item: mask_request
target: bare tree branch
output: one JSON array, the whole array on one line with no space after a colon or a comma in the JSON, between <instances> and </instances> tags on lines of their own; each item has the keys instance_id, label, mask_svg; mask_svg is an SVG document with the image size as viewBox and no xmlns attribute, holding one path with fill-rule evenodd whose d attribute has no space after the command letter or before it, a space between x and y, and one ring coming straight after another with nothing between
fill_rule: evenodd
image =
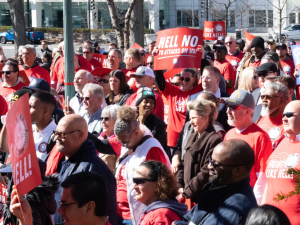
<instances>
[{"instance_id":1,"label":"bare tree branch","mask_svg":"<svg viewBox=\"0 0 300 225\"><path fill-rule=\"evenodd\" d=\"M129 45L130 27L130 22L131 14L135 4L136 0L132 0L128 9L125 16L125 48L128 49L130 48Z\"/></svg>"}]
</instances>

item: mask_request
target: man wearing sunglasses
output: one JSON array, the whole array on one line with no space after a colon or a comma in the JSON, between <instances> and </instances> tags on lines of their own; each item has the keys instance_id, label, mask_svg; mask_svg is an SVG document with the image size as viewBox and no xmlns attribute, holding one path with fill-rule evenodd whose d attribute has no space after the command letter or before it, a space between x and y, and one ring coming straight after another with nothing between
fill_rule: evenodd
<instances>
[{"instance_id":1,"label":"man wearing sunglasses","mask_svg":"<svg viewBox=\"0 0 300 225\"><path fill-rule=\"evenodd\" d=\"M154 65L154 56L153 55L149 55L147 59L146 66L152 69L153 71Z\"/></svg>"},{"instance_id":2,"label":"man wearing sunglasses","mask_svg":"<svg viewBox=\"0 0 300 225\"><path fill-rule=\"evenodd\" d=\"M88 45L84 45L82 49L83 56L94 68L94 69L98 67L102 68L102 67L101 63L97 60L93 58L94 51L93 47L92 47Z\"/></svg>"},{"instance_id":3,"label":"man wearing sunglasses","mask_svg":"<svg viewBox=\"0 0 300 225\"><path fill-rule=\"evenodd\" d=\"M228 124L231 126L236 127L229 130L225 136L224 140L241 139L247 142L253 150L255 155L255 162L250 174L250 184L253 188L257 180L260 175L265 172L266 165L266 161L267 161L272 152L272 143L267 133L253 122L252 119L254 113L255 103L252 94L247 91L240 89L242 90L237 90L227 99L221 97L221 101L227 105Z\"/></svg>"},{"instance_id":4,"label":"man wearing sunglasses","mask_svg":"<svg viewBox=\"0 0 300 225\"><path fill-rule=\"evenodd\" d=\"M236 40L235 38L231 36L227 36L225 39L225 45L227 49L227 51L226 60L230 62L234 69L235 74L236 73L238 66L243 57L243 56L242 52L236 49Z\"/></svg>"},{"instance_id":5,"label":"man wearing sunglasses","mask_svg":"<svg viewBox=\"0 0 300 225\"><path fill-rule=\"evenodd\" d=\"M248 214L252 208L257 206L256 200L252 188L249 184L249 176L255 160L255 156L252 149L245 141L236 139L222 142L214 148L212 155L208 157L209 183L206 184L202 190L202 192L198 197L196 206L194 207L184 216L182 221L176 221L171 225L204 224L244 224L245 221Z\"/></svg>"},{"instance_id":6,"label":"man wearing sunglasses","mask_svg":"<svg viewBox=\"0 0 300 225\"><path fill-rule=\"evenodd\" d=\"M54 132L56 143L56 151L62 154L65 159L62 163L62 166L60 172L60 179L62 183L72 175L82 172L89 172L96 173L102 176L107 186L108 202L107 210L109 218L109 222L113 225L117 225L116 185L116 181L114 176L104 162L98 157L96 149L93 143L88 138L88 126L84 118L78 115L72 114L73 115L68 115L62 118ZM58 211L54 214L53 218L55 224L63 224L63 217L68 223L68 218L64 217L64 216L68 216L63 213L63 216L58 213L61 213L60 208L61 205L60 200L68 200L61 197L66 197L61 187L59 189L55 196ZM81 206L74 203L73 205L65 206L65 211L74 209ZM72 201L67 201L62 204L72 203Z\"/></svg>"},{"instance_id":7,"label":"man wearing sunglasses","mask_svg":"<svg viewBox=\"0 0 300 225\"><path fill-rule=\"evenodd\" d=\"M276 47L276 52L279 56L280 60L280 63L283 69L283 72L289 75L294 77L294 73L295 67L293 59L290 58L288 54L287 45L283 43L278 43Z\"/></svg>"},{"instance_id":8,"label":"man wearing sunglasses","mask_svg":"<svg viewBox=\"0 0 300 225\"><path fill-rule=\"evenodd\" d=\"M281 210L286 214L292 224L299 224L299 219L300 213L298 209L299 207L299 195L293 195L280 201L275 201L274 198L279 196L277 194L287 195L296 189L295 184L295 175L287 174L286 171L291 168L296 170L300 170L299 156L300 142L300 100L296 100L289 103L283 111L282 118L285 137L277 147L268 160L266 172L265 188L261 204L269 204L279 208Z\"/></svg>"},{"instance_id":9,"label":"man wearing sunglasses","mask_svg":"<svg viewBox=\"0 0 300 225\"><path fill-rule=\"evenodd\" d=\"M215 56L214 66L219 69L221 75L225 78L226 84L226 91L229 95L230 94L234 91L234 85L236 76L233 66L225 59L227 54L227 49L225 46L221 45L216 45L215 47L214 58Z\"/></svg>"},{"instance_id":10,"label":"man wearing sunglasses","mask_svg":"<svg viewBox=\"0 0 300 225\"><path fill-rule=\"evenodd\" d=\"M140 48L137 50L139 50L140 56L140 61L141 65L145 66L146 52L144 49Z\"/></svg>"},{"instance_id":11,"label":"man wearing sunglasses","mask_svg":"<svg viewBox=\"0 0 300 225\"><path fill-rule=\"evenodd\" d=\"M273 151L277 146L282 140L284 137L284 133L282 121L282 114L289 98L288 91L287 87L282 84L274 82L275 83L270 83L266 85L264 91L261 96L262 102L261 116L256 123L262 129L267 132L272 142Z\"/></svg>"}]
</instances>

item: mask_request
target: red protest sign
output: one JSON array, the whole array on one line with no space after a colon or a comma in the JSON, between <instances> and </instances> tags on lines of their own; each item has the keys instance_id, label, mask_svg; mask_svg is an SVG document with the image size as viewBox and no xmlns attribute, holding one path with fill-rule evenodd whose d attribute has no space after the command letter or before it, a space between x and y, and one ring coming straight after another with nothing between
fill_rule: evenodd
<instances>
[{"instance_id":1,"label":"red protest sign","mask_svg":"<svg viewBox=\"0 0 300 225\"><path fill-rule=\"evenodd\" d=\"M135 49L140 48L145 49L139 45L140 44L134 43L135 44L131 47L133 48L137 48Z\"/></svg>"},{"instance_id":2,"label":"red protest sign","mask_svg":"<svg viewBox=\"0 0 300 225\"><path fill-rule=\"evenodd\" d=\"M185 68L176 68L178 69L173 69L169 70L164 73L165 80L168 82L172 82L172 79L175 74L181 73L181 71Z\"/></svg>"},{"instance_id":3,"label":"red protest sign","mask_svg":"<svg viewBox=\"0 0 300 225\"><path fill-rule=\"evenodd\" d=\"M245 36L246 44L249 45L251 44L253 38L254 39L255 37L257 37L251 34L246 31L245 32Z\"/></svg>"},{"instance_id":4,"label":"red protest sign","mask_svg":"<svg viewBox=\"0 0 300 225\"><path fill-rule=\"evenodd\" d=\"M203 30L187 28L174 28L172 29L163 30L158 32L157 45L159 50L158 54L154 56L154 70L160 70L178 68L200 68L201 56L201 52L197 50L198 45L202 45L203 37Z\"/></svg>"},{"instance_id":5,"label":"red protest sign","mask_svg":"<svg viewBox=\"0 0 300 225\"><path fill-rule=\"evenodd\" d=\"M34 142L33 135L30 112L29 105L29 95L25 94L14 103L8 113L6 121L8 143L11 160L13 179L19 193L22 197L24 195L37 186L42 183L42 181Z\"/></svg>"},{"instance_id":6,"label":"red protest sign","mask_svg":"<svg viewBox=\"0 0 300 225\"><path fill-rule=\"evenodd\" d=\"M94 69L91 73L93 76L93 83L99 84L98 83L102 76L103 77L105 75L109 75L109 73L113 70L106 68L102 68L98 67Z\"/></svg>"},{"instance_id":7,"label":"red protest sign","mask_svg":"<svg viewBox=\"0 0 300 225\"><path fill-rule=\"evenodd\" d=\"M108 67L108 62L107 55L105 55L94 53L93 56L93 58L100 62L101 63L103 68L108 68L109 66Z\"/></svg>"},{"instance_id":8,"label":"red protest sign","mask_svg":"<svg viewBox=\"0 0 300 225\"><path fill-rule=\"evenodd\" d=\"M216 22L208 21L204 21L204 39L207 40L217 40L218 38L219 37L226 36L225 33L225 22L223 21L214 21Z\"/></svg>"}]
</instances>

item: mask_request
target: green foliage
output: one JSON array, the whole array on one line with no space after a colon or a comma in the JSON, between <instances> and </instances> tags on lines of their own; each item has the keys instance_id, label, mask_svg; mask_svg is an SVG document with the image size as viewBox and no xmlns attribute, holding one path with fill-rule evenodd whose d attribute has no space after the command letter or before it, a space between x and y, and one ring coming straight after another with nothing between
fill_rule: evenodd
<instances>
[{"instance_id":1,"label":"green foliage","mask_svg":"<svg viewBox=\"0 0 300 225\"><path fill-rule=\"evenodd\" d=\"M12 26L0 26L0 32L5 32L12 28Z\"/></svg>"},{"instance_id":2,"label":"green foliage","mask_svg":"<svg viewBox=\"0 0 300 225\"><path fill-rule=\"evenodd\" d=\"M294 190L289 192L290 193L285 194L281 192L276 194L276 196L274 198L275 201L280 201L296 195L300 195L300 170L291 168L286 171L286 172L288 175L292 175L293 176L293 180L295 184Z\"/></svg>"}]
</instances>

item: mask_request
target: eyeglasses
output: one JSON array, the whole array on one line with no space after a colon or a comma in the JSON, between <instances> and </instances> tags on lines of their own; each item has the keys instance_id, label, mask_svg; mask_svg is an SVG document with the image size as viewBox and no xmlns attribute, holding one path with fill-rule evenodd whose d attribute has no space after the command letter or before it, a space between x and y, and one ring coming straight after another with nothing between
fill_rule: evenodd
<instances>
[{"instance_id":1,"label":"eyeglasses","mask_svg":"<svg viewBox=\"0 0 300 225\"><path fill-rule=\"evenodd\" d=\"M282 118L286 117L289 118L295 116L293 112L287 112L282 114Z\"/></svg>"},{"instance_id":2,"label":"eyeglasses","mask_svg":"<svg viewBox=\"0 0 300 225\"><path fill-rule=\"evenodd\" d=\"M99 83L103 82L104 83L109 83L109 80L105 79L101 79L100 78Z\"/></svg>"},{"instance_id":3,"label":"eyeglasses","mask_svg":"<svg viewBox=\"0 0 300 225\"><path fill-rule=\"evenodd\" d=\"M282 96L268 95L261 95L261 100L264 100L266 97L267 100L271 100L273 98L278 98Z\"/></svg>"},{"instance_id":4,"label":"eyeglasses","mask_svg":"<svg viewBox=\"0 0 300 225\"><path fill-rule=\"evenodd\" d=\"M146 65L151 65L151 66L155 63L151 62L148 62L150 63L146 63Z\"/></svg>"},{"instance_id":5,"label":"eyeglasses","mask_svg":"<svg viewBox=\"0 0 300 225\"><path fill-rule=\"evenodd\" d=\"M76 203L78 202L75 202L64 204L60 201L59 202L60 207L64 208L65 207Z\"/></svg>"},{"instance_id":6,"label":"eyeglasses","mask_svg":"<svg viewBox=\"0 0 300 225\"><path fill-rule=\"evenodd\" d=\"M184 79L187 83L188 82L192 79L195 79L193 78L186 77L184 78L185 77L180 77L179 79L180 81L184 81Z\"/></svg>"},{"instance_id":7,"label":"eyeglasses","mask_svg":"<svg viewBox=\"0 0 300 225\"><path fill-rule=\"evenodd\" d=\"M59 136L60 138L64 138L69 134L79 131L80 131L82 130L78 130L72 131L68 133L61 132L54 130L53 133L55 136Z\"/></svg>"},{"instance_id":8,"label":"eyeglasses","mask_svg":"<svg viewBox=\"0 0 300 225\"><path fill-rule=\"evenodd\" d=\"M208 156L209 162L210 163L212 164L213 169L217 170L215 169L221 166L227 166L232 167L230 166L234 167L241 166L243 165L229 165L219 164L215 164L215 163L211 158L211 156Z\"/></svg>"},{"instance_id":9,"label":"eyeglasses","mask_svg":"<svg viewBox=\"0 0 300 225\"><path fill-rule=\"evenodd\" d=\"M1 71L2 75L7 74L5 75L10 75L10 73L15 72L17 71Z\"/></svg>"},{"instance_id":10,"label":"eyeglasses","mask_svg":"<svg viewBox=\"0 0 300 225\"><path fill-rule=\"evenodd\" d=\"M83 52L83 54L90 54L90 52Z\"/></svg>"},{"instance_id":11,"label":"eyeglasses","mask_svg":"<svg viewBox=\"0 0 300 225\"><path fill-rule=\"evenodd\" d=\"M247 108L245 107L233 105L227 105L228 108L232 111L244 108Z\"/></svg>"},{"instance_id":12,"label":"eyeglasses","mask_svg":"<svg viewBox=\"0 0 300 225\"><path fill-rule=\"evenodd\" d=\"M110 118L108 117L100 117L100 120L102 121L105 120L103 121L108 122Z\"/></svg>"},{"instance_id":13,"label":"eyeglasses","mask_svg":"<svg viewBox=\"0 0 300 225\"><path fill-rule=\"evenodd\" d=\"M230 42L225 43L225 45L229 45L227 44L231 45L232 43L232 41Z\"/></svg>"},{"instance_id":14,"label":"eyeglasses","mask_svg":"<svg viewBox=\"0 0 300 225\"><path fill-rule=\"evenodd\" d=\"M156 180L144 178L133 178L133 183L138 184L136 185L143 184L148 181L151 182L156 182Z\"/></svg>"},{"instance_id":15,"label":"eyeglasses","mask_svg":"<svg viewBox=\"0 0 300 225\"><path fill-rule=\"evenodd\" d=\"M171 84L176 86L180 86L180 83L171 83Z\"/></svg>"},{"instance_id":16,"label":"eyeglasses","mask_svg":"<svg viewBox=\"0 0 300 225\"><path fill-rule=\"evenodd\" d=\"M254 81L255 80L259 78L259 76L253 76Z\"/></svg>"}]
</instances>

